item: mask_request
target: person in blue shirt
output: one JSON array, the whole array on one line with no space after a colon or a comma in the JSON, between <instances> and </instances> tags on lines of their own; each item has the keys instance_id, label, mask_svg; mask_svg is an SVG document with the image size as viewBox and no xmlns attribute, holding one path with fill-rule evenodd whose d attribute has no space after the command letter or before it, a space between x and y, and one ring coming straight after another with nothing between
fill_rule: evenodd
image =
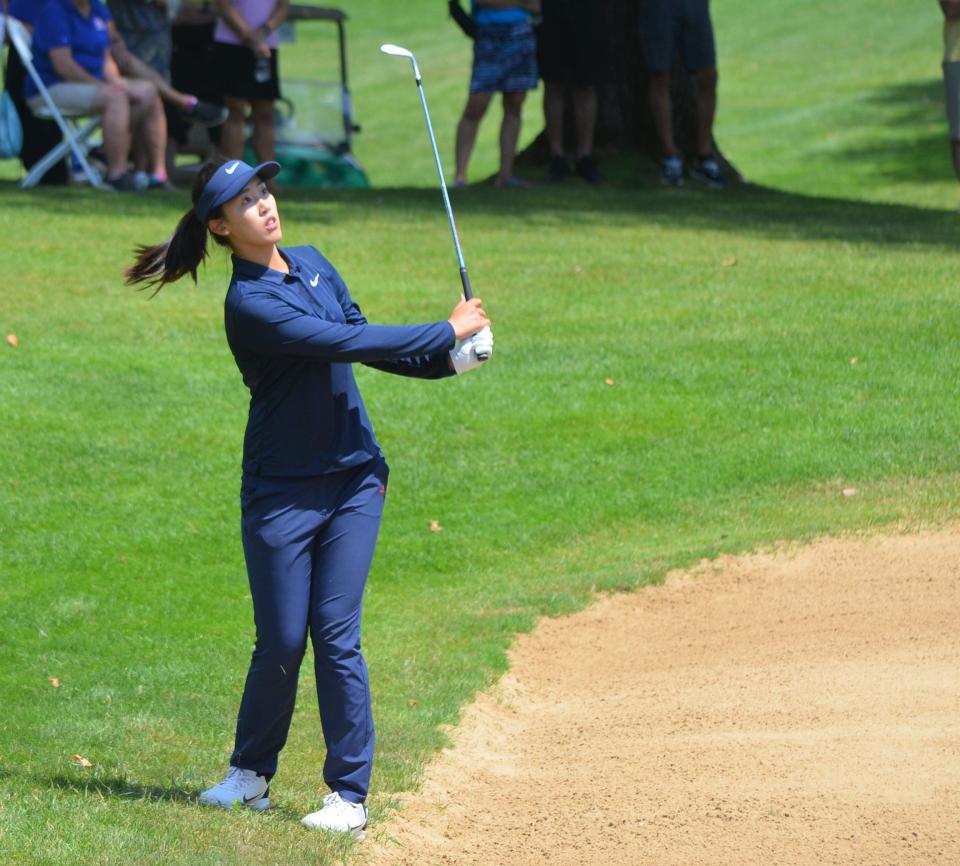
<instances>
[{"instance_id":1,"label":"person in blue shirt","mask_svg":"<svg viewBox=\"0 0 960 866\"><path fill-rule=\"evenodd\" d=\"M22 22L32 29L46 0L9 0L7 10L8 14Z\"/></svg>"},{"instance_id":2,"label":"person in blue shirt","mask_svg":"<svg viewBox=\"0 0 960 866\"><path fill-rule=\"evenodd\" d=\"M468 99L457 127L455 188L466 186L468 165L474 148L480 123L495 93L502 92L503 116L500 131L500 163L496 185L504 187L526 186L524 182L512 174L521 124L522 107L527 91L536 89L538 80L535 37L531 18L540 12L540 0L472 0L472 16L475 24L473 65Z\"/></svg>"},{"instance_id":3,"label":"person in blue shirt","mask_svg":"<svg viewBox=\"0 0 960 866\"><path fill-rule=\"evenodd\" d=\"M166 185L166 121L157 89L150 81L125 79L121 76L110 50L111 15L101 0L47 0L35 20L32 44L34 64L41 80L58 106L70 112L102 115L104 149L108 165L107 185L119 191L132 191L136 185L128 169L134 141L142 143L144 166L160 186ZM43 97L32 78L26 78L24 95L29 106L38 110L44 107Z\"/></svg>"},{"instance_id":4,"label":"person in blue shirt","mask_svg":"<svg viewBox=\"0 0 960 866\"><path fill-rule=\"evenodd\" d=\"M55 121L36 117L27 105L24 95L24 88L27 72L17 51L11 45L8 51L4 75L5 87L13 102L22 125L23 141L19 157L24 169L29 170L62 141L62 133ZM9 16L18 19L30 32L43 6L43 0L10 0L7 10ZM64 185L68 183L68 162L64 160L49 169L38 181L44 185Z\"/></svg>"},{"instance_id":5,"label":"person in blue shirt","mask_svg":"<svg viewBox=\"0 0 960 866\"><path fill-rule=\"evenodd\" d=\"M241 497L242 536L256 624L256 642L239 711L234 749L226 779L200 795L200 803L228 808L237 803L258 810L269 808L269 788L292 718L299 669L309 632L314 650L317 694L326 749L323 778L331 790L321 809L302 818L307 827L362 834L375 741L368 678L360 640L361 602L387 492L388 469L353 376L353 361L403 376L438 379L476 368L494 349L489 320L479 299L459 302L448 319L414 326L370 325L332 264L314 247L279 247L283 235L276 203L266 184L280 169L275 161L252 166L233 160L204 166L193 188L193 204L166 243L138 248L126 281L157 289L197 270L207 256L207 237L233 250L233 275L224 301L227 340L251 397L243 449Z\"/></svg>"}]
</instances>

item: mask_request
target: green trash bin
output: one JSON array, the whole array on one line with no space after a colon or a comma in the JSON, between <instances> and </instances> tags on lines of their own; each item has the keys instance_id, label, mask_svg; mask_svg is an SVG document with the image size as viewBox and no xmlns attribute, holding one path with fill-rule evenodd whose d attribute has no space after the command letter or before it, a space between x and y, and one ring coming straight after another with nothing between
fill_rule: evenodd
<instances>
[{"instance_id":1,"label":"green trash bin","mask_svg":"<svg viewBox=\"0 0 960 866\"><path fill-rule=\"evenodd\" d=\"M277 160L283 165L276 181L282 186L290 188L335 189L369 188L369 179L350 151L352 135L358 129L352 120L349 93L342 83L300 79L284 79L281 83L282 98L275 103L276 145ZM256 165L256 158L248 141L244 159Z\"/></svg>"},{"instance_id":2,"label":"green trash bin","mask_svg":"<svg viewBox=\"0 0 960 866\"><path fill-rule=\"evenodd\" d=\"M298 144L278 143L276 147L277 160L283 168L275 178L282 187L312 189L361 189L370 187L370 182L364 170L349 153L338 154L323 147ZM251 164L256 164L256 157L248 144L244 159Z\"/></svg>"}]
</instances>

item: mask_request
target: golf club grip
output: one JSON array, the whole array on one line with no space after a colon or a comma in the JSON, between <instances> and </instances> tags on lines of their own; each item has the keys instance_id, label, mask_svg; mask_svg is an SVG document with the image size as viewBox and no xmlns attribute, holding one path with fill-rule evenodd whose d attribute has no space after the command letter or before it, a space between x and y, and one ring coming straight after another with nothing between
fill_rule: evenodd
<instances>
[{"instance_id":1,"label":"golf club grip","mask_svg":"<svg viewBox=\"0 0 960 866\"><path fill-rule=\"evenodd\" d=\"M473 298L472 289L466 267L460 268L460 273L463 290L464 299L469 300ZM477 356L481 361L485 361L489 356L486 354L482 354L478 353Z\"/></svg>"},{"instance_id":2,"label":"golf club grip","mask_svg":"<svg viewBox=\"0 0 960 866\"><path fill-rule=\"evenodd\" d=\"M473 296L470 280L465 266L459 269L459 271L462 284L464 299L467 300L471 300Z\"/></svg>"}]
</instances>

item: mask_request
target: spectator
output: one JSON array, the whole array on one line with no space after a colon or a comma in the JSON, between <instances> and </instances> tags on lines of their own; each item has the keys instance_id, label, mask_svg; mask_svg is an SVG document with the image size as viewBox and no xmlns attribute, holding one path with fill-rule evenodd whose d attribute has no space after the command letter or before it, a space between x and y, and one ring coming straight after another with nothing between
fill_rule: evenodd
<instances>
[{"instance_id":1,"label":"spectator","mask_svg":"<svg viewBox=\"0 0 960 866\"><path fill-rule=\"evenodd\" d=\"M105 0L113 18L114 24L126 46L134 55L153 69L163 78L169 80L171 49L170 19L168 15L166 0Z\"/></svg>"},{"instance_id":2,"label":"spectator","mask_svg":"<svg viewBox=\"0 0 960 866\"><path fill-rule=\"evenodd\" d=\"M23 130L23 144L20 155L21 163L27 171L62 141L61 130L54 121L35 117L27 105L23 90L26 78L26 71L17 52L11 48L8 53L5 74L6 86L20 118ZM8 14L22 22L31 32L43 4L37 0L9 0ZM69 181L68 162L63 160L46 172L40 180L41 185L65 185Z\"/></svg>"},{"instance_id":3,"label":"spectator","mask_svg":"<svg viewBox=\"0 0 960 866\"><path fill-rule=\"evenodd\" d=\"M214 58L229 115L221 130L220 149L227 158L242 159L245 141L245 111L249 103L253 127L252 140L253 149L259 162L272 161L275 157L274 101L280 97L278 71L278 38L277 29L286 18L289 10L289 0L216 0L220 16L214 35ZM271 179L271 189L276 186Z\"/></svg>"},{"instance_id":4,"label":"spectator","mask_svg":"<svg viewBox=\"0 0 960 866\"><path fill-rule=\"evenodd\" d=\"M109 50L110 13L100 0L48 0L36 22L33 38L34 64L53 101L63 109L102 115L102 129L108 170L106 185L118 191L132 191L138 187L128 168L131 153L135 140L148 161L149 187L163 187L167 184L164 157L166 131L162 106L155 86L149 81L123 79ZM28 78L23 91L30 107L41 107L42 99L33 80Z\"/></svg>"},{"instance_id":5,"label":"spectator","mask_svg":"<svg viewBox=\"0 0 960 866\"><path fill-rule=\"evenodd\" d=\"M150 81L157 89L164 104L164 140L168 142L170 122L182 123L178 115L182 115L189 121L212 126L221 125L226 118L226 110L220 105L198 99L194 94L182 92L171 86L171 22L168 16L166 0L106 0L114 19L109 25L110 51L122 74L128 77ZM165 155L165 166L172 170L177 147L168 143ZM143 156L138 154L135 160L138 169L142 169Z\"/></svg>"},{"instance_id":6,"label":"spectator","mask_svg":"<svg viewBox=\"0 0 960 866\"><path fill-rule=\"evenodd\" d=\"M456 143L456 171L454 186L461 187L466 184L467 168L476 140L478 128L494 94L503 93L503 117L500 130L500 166L496 184L503 187L525 187L526 183L513 175L515 153L520 130L522 105L527 91L537 87L536 47L530 14L540 14L540 0L473 0L472 11L475 27L474 55L469 97L457 128Z\"/></svg>"},{"instance_id":7,"label":"spectator","mask_svg":"<svg viewBox=\"0 0 960 866\"><path fill-rule=\"evenodd\" d=\"M714 35L709 12L709 0L641 0L640 7L641 40L649 76L649 101L663 156L661 179L665 185L680 186L683 182L683 159L675 141L670 94L670 75L678 51L687 70L693 78L697 110L697 157L690 176L716 189L725 188L726 181L717 161L713 146L713 125L717 102L717 84L718 78Z\"/></svg>"},{"instance_id":8,"label":"spectator","mask_svg":"<svg viewBox=\"0 0 960 866\"><path fill-rule=\"evenodd\" d=\"M952 160L956 176L960 180L960 0L939 0L944 17L944 48L943 71Z\"/></svg>"},{"instance_id":9,"label":"spectator","mask_svg":"<svg viewBox=\"0 0 960 866\"><path fill-rule=\"evenodd\" d=\"M156 88L165 105L170 106L179 112L187 119L211 127L219 126L226 120L226 110L214 101L204 101L191 93L183 92L171 86L169 69L164 76L129 49L124 38L111 21L108 27L110 42L110 52L122 74L128 77L140 79L151 82Z\"/></svg>"},{"instance_id":10,"label":"spectator","mask_svg":"<svg viewBox=\"0 0 960 866\"><path fill-rule=\"evenodd\" d=\"M542 22L537 32L538 50L537 59L544 85L543 101L546 133L551 155L547 176L550 182L560 182L568 175L570 167L564 146L565 111L568 89L571 94L577 136L574 157L574 168L577 174L589 183L596 184L601 180L594 156L594 133L597 115L597 87L608 81L607 0L542 0Z\"/></svg>"},{"instance_id":11,"label":"spectator","mask_svg":"<svg viewBox=\"0 0 960 866\"><path fill-rule=\"evenodd\" d=\"M211 3L182 2L172 24L171 85L187 93L195 94L201 105L216 107L220 112L219 121L223 122L227 116L213 63L213 38L217 17ZM172 162L178 150L187 145L191 126L190 116L168 111L168 163ZM207 124L208 146L214 150L219 142L219 125Z\"/></svg>"}]
</instances>

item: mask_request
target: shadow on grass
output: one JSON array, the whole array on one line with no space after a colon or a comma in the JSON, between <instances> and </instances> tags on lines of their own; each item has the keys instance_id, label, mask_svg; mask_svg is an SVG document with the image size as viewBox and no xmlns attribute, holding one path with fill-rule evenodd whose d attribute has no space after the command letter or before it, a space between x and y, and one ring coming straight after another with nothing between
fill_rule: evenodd
<instances>
[{"instance_id":1,"label":"shadow on grass","mask_svg":"<svg viewBox=\"0 0 960 866\"><path fill-rule=\"evenodd\" d=\"M35 776L35 781L44 786L68 792L116 799L167 801L183 803L195 803L200 790L189 789L172 786L142 785L122 776L99 778L85 778L60 774L44 778Z\"/></svg>"},{"instance_id":2,"label":"shadow on grass","mask_svg":"<svg viewBox=\"0 0 960 866\"><path fill-rule=\"evenodd\" d=\"M877 136L870 143L848 148L831 156L864 177L915 183L940 183L952 175L948 132L945 114L943 81L937 78L889 85L866 95L864 101L874 111L882 127L891 131L889 135Z\"/></svg>"},{"instance_id":3,"label":"shadow on grass","mask_svg":"<svg viewBox=\"0 0 960 866\"><path fill-rule=\"evenodd\" d=\"M501 190L484 183L451 193L458 217L480 216L515 221L542 232L556 226L659 224L687 230L707 230L780 239L851 242L884 246L955 247L959 220L952 211L897 204L807 195L753 185L737 185L724 192L714 192L689 184L680 190L660 188L652 162L627 154L603 165L610 182L596 189L574 180L563 185ZM280 198L282 216L297 223L334 225L356 213L366 220L408 218L429 220L441 232L446 226L439 188L432 186L343 191L289 190ZM189 192L112 195L85 189L45 189L22 191L11 183L1 183L0 189L16 207L26 206L49 215L94 218L113 212L118 221L156 218L168 232L189 204ZM869 147L830 157L875 166L875 172L906 180L943 180L944 174L932 156L933 138L907 139L892 137ZM939 107L933 97L938 82L926 81L892 86L867 98L904 107L898 115L904 125L922 126ZM936 141L938 151L946 147L945 139Z\"/></svg>"},{"instance_id":4,"label":"shadow on grass","mask_svg":"<svg viewBox=\"0 0 960 866\"><path fill-rule=\"evenodd\" d=\"M117 800L163 802L192 806L205 810L213 808L198 803L199 789L158 785L143 785L123 776L91 778L59 774L50 776L33 776L32 780L38 785L74 794ZM269 810L271 816L292 820L299 820L303 813L290 805L273 801ZM266 814L235 807L245 814ZM11 771L8 775L17 775Z\"/></svg>"},{"instance_id":5,"label":"shadow on grass","mask_svg":"<svg viewBox=\"0 0 960 866\"><path fill-rule=\"evenodd\" d=\"M753 185L741 185L720 193L696 189L667 190L647 186L588 189L581 185L562 189L544 187L527 190L501 190L480 186L457 192L452 201L458 218L474 215L498 218L514 217L526 227L546 231L555 226L585 227L599 225L654 224L688 230L710 230L765 238L859 243L893 247L914 245L953 248L957 245L960 222L954 211L847 199L810 196ZM439 230L446 226L439 189L399 188L328 194L345 207L403 213L435 219ZM296 194L281 204L288 218L312 221L311 205Z\"/></svg>"}]
</instances>

